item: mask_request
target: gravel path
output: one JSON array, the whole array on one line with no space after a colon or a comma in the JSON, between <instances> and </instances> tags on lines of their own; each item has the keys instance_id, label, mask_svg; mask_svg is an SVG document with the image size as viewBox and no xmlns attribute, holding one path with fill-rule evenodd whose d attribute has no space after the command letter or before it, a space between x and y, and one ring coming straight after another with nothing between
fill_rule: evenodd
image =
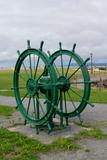
<instances>
[{"instance_id":1,"label":"gravel path","mask_svg":"<svg viewBox=\"0 0 107 160\"><path fill-rule=\"evenodd\" d=\"M16 106L16 102L14 97L0 96L0 105L14 106Z\"/></svg>"},{"instance_id":2,"label":"gravel path","mask_svg":"<svg viewBox=\"0 0 107 160\"><path fill-rule=\"evenodd\" d=\"M99 140L93 140L89 139L91 140L85 140L81 142L80 142L82 149L79 150L75 152L62 152L58 153L42 154L40 156L41 160L107 160L107 141Z\"/></svg>"},{"instance_id":3,"label":"gravel path","mask_svg":"<svg viewBox=\"0 0 107 160\"><path fill-rule=\"evenodd\" d=\"M104 119L104 122L106 118L107 120L107 104L94 104L94 107L93 108L88 105L87 106L84 111L83 111L81 115L83 120L86 122L91 122L95 123L97 121L103 121ZM0 105L15 106L16 106L16 102L14 97L12 97L0 96ZM71 120L72 122L72 119Z\"/></svg>"}]
</instances>

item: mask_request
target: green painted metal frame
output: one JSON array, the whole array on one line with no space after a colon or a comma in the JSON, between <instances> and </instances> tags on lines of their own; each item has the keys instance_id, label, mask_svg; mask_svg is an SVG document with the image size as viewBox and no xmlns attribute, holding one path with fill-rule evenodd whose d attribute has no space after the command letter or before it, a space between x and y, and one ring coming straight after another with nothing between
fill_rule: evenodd
<instances>
[{"instance_id":1,"label":"green painted metal frame","mask_svg":"<svg viewBox=\"0 0 107 160\"><path fill-rule=\"evenodd\" d=\"M54 69L53 66L51 66L48 60L48 59L47 55L39 50L38 50L31 48L26 50L19 56L19 57L16 64L15 68L13 81L15 97L16 97L16 101L19 109L25 119L37 125L44 125L42 124L47 123L51 116L52 116L54 108L54 105L56 101L57 95L57 93L55 85L51 85L51 89L50 87L51 93L51 98L49 98L49 100L47 96L47 102L46 101L48 108L47 112L40 120L39 118L39 114L38 117L34 119L31 117L30 117L22 103L22 102L25 98L29 98L30 97L29 101L30 104L30 100L33 96L31 94L31 98L30 96L29 93L26 93L24 97L21 97L20 94L20 89L19 91L20 87L19 84L20 70L22 63L23 65L23 60L28 56L32 54L35 54L36 55L43 60L46 66L47 69L48 67L48 75L50 72L50 79L51 77L50 82L53 84L57 83L56 82L56 76L55 76L56 74ZM32 72L30 76L29 78L32 78ZM30 70L32 70L31 68L30 66ZM36 95L37 97L37 94ZM53 105L50 105L51 104Z\"/></svg>"},{"instance_id":2,"label":"green painted metal frame","mask_svg":"<svg viewBox=\"0 0 107 160\"><path fill-rule=\"evenodd\" d=\"M67 113L64 113L61 108L61 110L57 110L57 112L59 115L63 115L65 117L74 117L79 115L84 109L88 103L89 98L90 96L91 86L89 73L87 68L85 64L86 64L86 62L90 59L88 59L85 61L83 61L81 57L73 51L64 50L60 49L62 50L59 50L54 53L50 56L50 60L53 65L55 60L56 59L60 56L63 55L67 55L71 57L71 58L69 62L71 61L71 59L74 59L77 63L79 65L79 69L78 67L75 72L70 76L72 77L68 77L68 79L72 78L73 74L74 74L80 69L81 69L84 79L83 83L85 84L84 89L84 94L82 98L81 96L81 102L79 106L77 106L79 107L75 109L75 111ZM70 63L69 64L69 65L67 69L67 70L66 74L68 71L70 66ZM79 96L80 96L77 92L76 94ZM67 75L67 74L63 76L66 76L67 78ZM64 74L63 72L62 74Z\"/></svg>"},{"instance_id":3,"label":"green painted metal frame","mask_svg":"<svg viewBox=\"0 0 107 160\"><path fill-rule=\"evenodd\" d=\"M90 78L86 64L89 59L88 57L84 62L83 60L79 55L75 53L75 50L76 44L73 45L73 47L72 51L67 50L63 49L61 43L59 43L59 50L50 55L50 52L48 52L49 56L45 53L42 50L43 44L43 40L40 45L40 49L31 48L30 45L30 41L28 41L28 49L21 53L18 51L19 58L18 59L15 66L13 81L13 85L15 97L16 99L17 105L25 120L25 125L27 121L32 123L35 127L36 128L36 132L39 133L39 128L44 125L48 125L48 130L49 132L53 129L54 125L53 119L57 113L60 117L60 125L63 126L63 119L64 117L66 121L66 125L68 125L68 118L78 116L81 122L80 114L85 108L88 103L92 106L93 106L89 101L91 87L91 83ZM84 92L82 97L78 92L76 92L71 88L73 83L71 79L80 69L83 77L83 81L82 82L78 82L78 84L80 83L84 84ZM77 106L75 106L74 102L69 94L68 95L70 98L72 102L74 109L73 111L67 111L67 102L66 93L70 90L79 97L81 98L81 103ZM69 77L68 74L72 60L74 60L79 66ZM20 86L19 79L21 78L25 81L26 85L25 87L27 91L23 96L21 95L20 90L24 88L23 86ZM41 73L38 79L37 77L37 71L39 67L40 60L42 60L44 64L44 66L42 74ZM67 67L65 75L64 72L63 56L68 56L69 58L68 66ZM59 57L60 57L61 72L59 78L57 74L59 72L57 67L55 64L55 60ZM40 102L41 97L40 99L39 93L45 96L44 106L45 105L46 105L46 109L44 112L44 107ZM34 113L35 115L34 116L30 115L30 111L31 99L33 102ZM20 74L22 65L27 78L26 80ZM28 74L27 68L24 62L27 58L29 62L29 68L30 74ZM32 66L32 55L36 56L36 63L34 58L34 68ZM24 103L22 102L26 100L27 99L28 100L27 105L27 109ZM40 107L44 115L41 118L40 113ZM65 106L65 112L63 106L63 102ZM58 105L60 105L59 109Z\"/></svg>"}]
</instances>

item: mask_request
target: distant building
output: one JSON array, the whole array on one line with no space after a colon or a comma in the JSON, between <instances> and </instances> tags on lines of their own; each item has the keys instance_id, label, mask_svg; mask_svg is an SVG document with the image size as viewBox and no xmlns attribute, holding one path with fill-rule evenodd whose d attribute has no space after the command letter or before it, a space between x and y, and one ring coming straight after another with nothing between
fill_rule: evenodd
<instances>
[{"instance_id":1,"label":"distant building","mask_svg":"<svg viewBox=\"0 0 107 160\"><path fill-rule=\"evenodd\" d=\"M107 66L100 66L96 67L97 66L93 67L93 70L96 71L107 71Z\"/></svg>"}]
</instances>

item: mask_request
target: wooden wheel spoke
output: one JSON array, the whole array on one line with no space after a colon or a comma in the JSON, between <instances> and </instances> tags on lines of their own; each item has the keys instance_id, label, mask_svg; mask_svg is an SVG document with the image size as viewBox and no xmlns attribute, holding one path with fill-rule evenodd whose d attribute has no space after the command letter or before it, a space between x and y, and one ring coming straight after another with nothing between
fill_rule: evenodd
<instances>
[{"instance_id":1,"label":"wooden wheel spoke","mask_svg":"<svg viewBox=\"0 0 107 160\"><path fill-rule=\"evenodd\" d=\"M32 77L33 76L32 73L32 65L31 58L31 54L29 54L29 62L30 66L29 64L30 72L30 76Z\"/></svg>"},{"instance_id":2,"label":"wooden wheel spoke","mask_svg":"<svg viewBox=\"0 0 107 160\"><path fill-rule=\"evenodd\" d=\"M39 97L39 93L37 93L36 96L36 104L37 114L37 118L38 120L40 116L39 115L40 111L39 110L39 100L38 102Z\"/></svg>"},{"instance_id":3,"label":"wooden wheel spoke","mask_svg":"<svg viewBox=\"0 0 107 160\"><path fill-rule=\"evenodd\" d=\"M28 77L29 79L29 74L28 73L25 65L23 61L22 64L26 73L26 74ZM19 56L20 56L20 51L18 50L17 52ZM20 58L20 57L19 57L19 58Z\"/></svg>"},{"instance_id":4,"label":"wooden wheel spoke","mask_svg":"<svg viewBox=\"0 0 107 160\"><path fill-rule=\"evenodd\" d=\"M88 60L89 62L89 58L87 58L84 62L80 64L80 65L71 75L71 77L70 75L68 79L72 78L78 71L80 69L87 63Z\"/></svg>"},{"instance_id":5,"label":"wooden wheel spoke","mask_svg":"<svg viewBox=\"0 0 107 160\"><path fill-rule=\"evenodd\" d=\"M70 88L70 90L76 95L81 98L83 98L78 92L74 90L75 88L75 87ZM73 89L72 90L72 88L73 88ZM77 89L78 88L76 88L76 89Z\"/></svg>"},{"instance_id":6,"label":"wooden wheel spoke","mask_svg":"<svg viewBox=\"0 0 107 160\"><path fill-rule=\"evenodd\" d=\"M30 106L31 101L31 97L30 95L27 107L27 114L28 114Z\"/></svg>"},{"instance_id":7,"label":"wooden wheel spoke","mask_svg":"<svg viewBox=\"0 0 107 160\"><path fill-rule=\"evenodd\" d=\"M65 109L66 114L67 112L67 108L66 97L66 93L64 91L64 97Z\"/></svg>"},{"instance_id":8,"label":"wooden wheel spoke","mask_svg":"<svg viewBox=\"0 0 107 160\"><path fill-rule=\"evenodd\" d=\"M15 71L14 71L22 80L26 82L26 79L20 74Z\"/></svg>"},{"instance_id":9,"label":"wooden wheel spoke","mask_svg":"<svg viewBox=\"0 0 107 160\"><path fill-rule=\"evenodd\" d=\"M60 108L63 113L63 95L61 89L60 91Z\"/></svg>"},{"instance_id":10,"label":"wooden wheel spoke","mask_svg":"<svg viewBox=\"0 0 107 160\"><path fill-rule=\"evenodd\" d=\"M55 63L54 64L55 70L57 71L58 75L59 77L60 75L60 74L57 67Z\"/></svg>"},{"instance_id":11,"label":"wooden wheel spoke","mask_svg":"<svg viewBox=\"0 0 107 160\"><path fill-rule=\"evenodd\" d=\"M39 98L36 96L37 102L38 102L41 109L43 115L45 115L45 112L41 103Z\"/></svg>"},{"instance_id":12,"label":"wooden wheel spoke","mask_svg":"<svg viewBox=\"0 0 107 160\"><path fill-rule=\"evenodd\" d=\"M69 93L68 91L67 93L68 95L74 108L76 110L77 109L75 104L70 94Z\"/></svg>"},{"instance_id":13,"label":"wooden wheel spoke","mask_svg":"<svg viewBox=\"0 0 107 160\"><path fill-rule=\"evenodd\" d=\"M14 88L14 90L21 89L26 89L26 86L24 87L21 86L21 87L10 88L13 90Z\"/></svg>"},{"instance_id":14,"label":"wooden wheel spoke","mask_svg":"<svg viewBox=\"0 0 107 160\"><path fill-rule=\"evenodd\" d=\"M37 71L40 59L40 57L38 57L36 66L34 75L34 79L35 79L37 75Z\"/></svg>"},{"instance_id":15,"label":"wooden wheel spoke","mask_svg":"<svg viewBox=\"0 0 107 160\"><path fill-rule=\"evenodd\" d=\"M35 97L33 95L33 103L34 109L35 119L37 119L37 113L35 101Z\"/></svg>"},{"instance_id":16,"label":"wooden wheel spoke","mask_svg":"<svg viewBox=\"0 0 107 160\"><path fill-rule=\"evenodd\" d=\"M88 84L92 82L89 81L73 81L75 82L71 81L70 84Z\"/></svg>"},{"instance_id":17,"label":"wooden wheel spoke","mask_svg":"<svg viewBox=\"0 0 107 160\"><path fill-rule=\"evenodd\" d=\"M22 104L22 103L28 95L28 93L26 93L23 98L22 98L20 103ZM15 107L18 108L18 105Z\"/></svg>"},{"instance_id":18,"label":"wooden wheel spoke","mask_svg":"<svg viewBox=\"0 0 107 160\"><path fill-rule=\"evenodd\" d=\"M70 58L67 69L65 76L67 76L67 75L69 71L70 66L72 58L71 56Z\"/></svg>"},{"instance_id":19,"label":"wooden wheel spoke","mask_svg":"<svg viewBox=\"0 0 107 160\"><path fill-rule=\"evenodd\" d=\"M61 65L62 71L62 75L64 75L64 69L63 66L64 68L63 63L63 58L61 53Z\"/></svg>"}]
</instances>

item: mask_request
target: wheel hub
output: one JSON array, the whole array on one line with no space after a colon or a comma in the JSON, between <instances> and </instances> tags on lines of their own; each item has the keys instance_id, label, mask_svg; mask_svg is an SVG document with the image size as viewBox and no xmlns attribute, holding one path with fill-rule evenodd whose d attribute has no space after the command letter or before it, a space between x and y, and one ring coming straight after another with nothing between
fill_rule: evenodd
<instances>
[{"instance_id":1,"label":"wheel hub","mask_svg":"<svg viewBox=\"0 0 107 160\"><path fill-rule=\"evenodd\" d=\"M68 91L70 87L70 83L69 79L66 79L68 78L64 76L60 76L58 79L58 89L59 89L65 92L66 91Z\"/></svg>"},{"instance_id":2,"label":"wheel hub","mask_svg":"<svg viewBox=\"0 0 107 160\"><path fill-rule=\"evenodd\" d=\"M37 88L38 89L36 80L35 80L31 78L30 77L27 81L26 87L27 87L28 92L30 96L34 96L37 92Z\"/></svg>"}]
</instances>

